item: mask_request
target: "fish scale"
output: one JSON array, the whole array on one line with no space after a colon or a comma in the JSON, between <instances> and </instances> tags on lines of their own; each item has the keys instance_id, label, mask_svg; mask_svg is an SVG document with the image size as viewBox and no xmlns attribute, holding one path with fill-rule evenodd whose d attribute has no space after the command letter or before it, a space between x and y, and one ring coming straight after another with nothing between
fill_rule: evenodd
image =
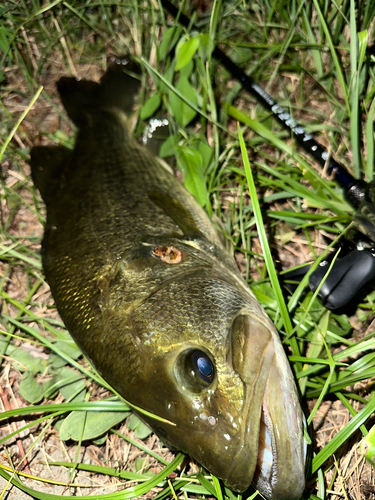
<instances>
[{"instance_id":1,"label":"fish scale","mask_svg":"<svg viewBox=\"0 0 375 500\"><path fill-rule=\"evenodd\" d=\"M165 419L161 421L141 413L142 417L164 441L190 455L235 491L245 491L252 483L267 498L296 500L303 491L306 447L303 436L303 417L291 371L276 329L246 284L237 267L228 244L203 209L157 158L134 140L128 130L128 119L134 92L139 86L133 74L138 70L130 58L110 67L99 83L63 77L57 84L66 111L79 128L74 151L59 147L35 147L30 154L34 181L46 204L47 216L42 252L44 270L59 312L68 330L102 376L131 404Z\"/></svg>"}]
</instances>

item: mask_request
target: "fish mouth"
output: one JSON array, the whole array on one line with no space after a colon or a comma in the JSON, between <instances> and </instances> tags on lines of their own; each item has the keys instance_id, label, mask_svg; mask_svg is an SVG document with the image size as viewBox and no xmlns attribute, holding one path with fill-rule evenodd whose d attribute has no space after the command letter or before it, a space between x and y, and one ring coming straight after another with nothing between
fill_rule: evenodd
<instances>
[{"instance_id":1,"label":"fish mouth","mask_svg":"<svg viewBox=\"0 0 375 500\"><path fill-rule=\"evenodd\" d=\"M232 463L228 484L240 491L246 489L244 477L255 486L266 499L291 500L299 499L303 492L305 484L305 469L306 443L304 437L304 416L301 409L297 391L289 364L277 332L272 323L266 318L257 318L246 314L236 318L232 328L232 351L233 367L240 376L244 384L246 394L244 403L245 421L242 431L242 444Z\"/></svg>"},{"instance_id":2,"label":"fish mouth","mask_svg":"<svg viewBox=\"0 0 375 500\"><path fill-rule=\"evenodd\" d=\"M305 418L299 404L298 396L286 356L281 356L277 351L274 359L278 361L273 364L266 384L262 405L259 432L258 453L257 464L253 480L254 486L267 498L282 500L290 500L299 499L303 492L305 485L305 463L307 448L307 444L304 438Z\"/></svg>"}]
</instances>

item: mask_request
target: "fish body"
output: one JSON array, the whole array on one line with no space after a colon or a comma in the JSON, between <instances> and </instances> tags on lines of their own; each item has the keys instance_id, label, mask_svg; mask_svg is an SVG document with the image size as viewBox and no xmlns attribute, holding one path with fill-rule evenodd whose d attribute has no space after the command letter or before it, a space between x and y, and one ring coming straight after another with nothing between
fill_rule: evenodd
<instances>
[{"instance_id":1,"label":"fish body","mask_svg":"<svg viewBox=\"0 0 375 500\"><path fill-rule=\"evenodd\" d=\"M36 147L30 152L33 178L46 204L47 214L42 253L44 270L59 312L68 330L102 376L130 403L166 419L175 426L141 415L165 442L189 454L236 491L245 491L252 482L267 498L299 498L304 488L305 443L303 437L303 417L291 371L275 328L243 279L223 237L197 202L155 156L135 141L128 130L126 112L130 108L137 85L131 61L110 67L99 83L63 77L57 85L66 111L79 128L74 152L61 147Z\"/></svg>"}]
</instances>

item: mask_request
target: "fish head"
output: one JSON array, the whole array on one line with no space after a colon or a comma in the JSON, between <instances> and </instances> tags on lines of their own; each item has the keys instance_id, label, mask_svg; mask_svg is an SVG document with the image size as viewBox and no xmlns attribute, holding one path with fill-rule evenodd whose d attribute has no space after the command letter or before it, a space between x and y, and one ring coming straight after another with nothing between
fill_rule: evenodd
<instances>
[{"instance_id":1,"label":"fish head","mask_svg":"<svg viewBox=\"0 0 375 500\"><path fill-rule=\"evenodd\" d=\"M286 499L298 499L304 488L305 443L303 435L303 416L294 382L287 359L274 326L251 293L218 279L207 279L195 277L165 287L152 296L137 312L137 318L133 317L133 326L143 333L142 347L149 350L142 372L144 379L137 382L136 386L146 388L143 395L137 394L137 404L176 425L172 425L142 416L163 440L193 457L233 490L244 491L253 483L266 498Z\"/></svg>"}]
</instances>

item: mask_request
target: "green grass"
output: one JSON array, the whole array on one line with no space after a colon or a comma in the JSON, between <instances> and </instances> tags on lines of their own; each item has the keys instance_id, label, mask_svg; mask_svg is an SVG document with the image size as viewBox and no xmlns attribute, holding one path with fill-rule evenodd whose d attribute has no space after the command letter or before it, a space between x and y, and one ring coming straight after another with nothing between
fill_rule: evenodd
<instances>
[{"instance_id":1,"label":"green grass","mask_svg":"<svg viewBox=\"0 0 375 500\"><path fill-rule=\"evenodd\" d=\"M309 423L315 424L305 498L333 499L335 490L345 498L373 498L361 488L371 476L371 465L354 465L360 458L356 445L366 435L375 406L374 390L371 384L375 371L374 291L353 308L350 318L327 311L306 287L307 277L287 298L281 293L280 272L309 260L317 266L327 248L340 240L354 213L333 181L296 147L295 143L209 54L215 42L295 117L354 175L370 181L374 178L374 135L375 89L374 58L369 34L375 13L371 0L322 1L276 0L212 2L212 10L194 14L200 32L183 30L162 12L158 2L114 1L83 2L55 1L48 5L34 0L7 1L0 9L0 115L0 159L2 163L0 261L1 300L0 351L2 358L2 385L12 372L13 390L25 407L2 412L0 425L4 424L0 453L9 460L7 467L0 466L0 474L20 489L39 499L61 498L40 489L41 479L25 484L16 470L13 439L32 428L34 442L23 440L28 460L53 431L65 444L73 436L76 446L72 461L51 465L55 470L65 468L72 485L81 483L80 470L123 480L124 487L96 498L137 498L152 490L153 498L240 498L203 471L180 469L184 457L179 453L169 465L168 453L149 448L138 439L147 439L149 432L115 394L81 356L56 313L43 276L39 253L45 210L38 194L33 188L27 163L29 148L40 140L71 145L73 132L57 101L53 83L61 75L104 69L107 54L134 53L142 63L147 84L141 93L140 117L134 133L140 137L147 119L155 114L169 117L171 135L161 149L164 156L174 155L187 187L210 214L219 217L252 289L276 325L289 354ZM111 466L80 463L80 454L90 443L102 449L114 437L139 448L142 460L130 462L126 471ZM130 432L116 430L125 417ZM336 431L327 438L332 420ZM339 409L346 419L336 420ZM192 6L184 11L193 17ZM80 491L71 486L65 493ZM9 394L2 392L3 405Z\"/></svg>"}]
</instances>

